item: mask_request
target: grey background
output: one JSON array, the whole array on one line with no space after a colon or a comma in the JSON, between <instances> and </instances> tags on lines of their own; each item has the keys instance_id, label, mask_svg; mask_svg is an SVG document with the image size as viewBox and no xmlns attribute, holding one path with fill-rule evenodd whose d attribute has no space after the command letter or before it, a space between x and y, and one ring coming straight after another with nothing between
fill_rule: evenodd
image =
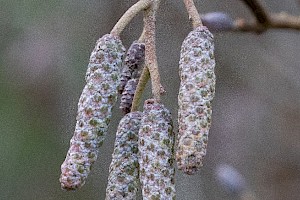
<instances>
[{"instance_id":1,"label":"grey background","mask_svg":"<svg viewBox=\"0 0 300 200\"><path fill-rule=\"evenodd\" d=\"M116 128L121 117L121 113L116 105L107 140L101 148L99 157L84 187L75 192L63 192L58 181L60 173L60 167L69 146L69 141L74 131L77 102L84 84L84 78L89 56L97 39L104 34L108 33L123 13L136 1L132 0L96 0L82 1L76 0L28 1L4 0L0 2L0 123L1 130L0 139L0 199L18 200L41 199L104 199L106 184ZM225 33L215 34L217 87L216 95L213 105L213 124L210 132L208 152L204 166L196 176L187 176L177 172L177 200L219 199L239 199L226 193L216 181L215 170L219 164L226 163L236 168L246 179L250 189L254 192L257 198L267 200L300 199L300 31L271 30L261 35L249 33ZM175 123L177 115L178 66L180 46L185 37L191 29L183 4L180 0L166 0L161 6L157 22L157 52L162 81L168 94L162 100L171 110ZM254 18L240 0L211 1L207 0L197 0L196 4L199 12L226 11L233 17ZM296 15L300 15L300 4L295 0L269 0L264 3L269 10L276 12L284 11ZM139 36L142 29L142 15L138 15L121 36L126 47ZM149 86L143 98L150 98Z\"/></svg>"}]
</instances>

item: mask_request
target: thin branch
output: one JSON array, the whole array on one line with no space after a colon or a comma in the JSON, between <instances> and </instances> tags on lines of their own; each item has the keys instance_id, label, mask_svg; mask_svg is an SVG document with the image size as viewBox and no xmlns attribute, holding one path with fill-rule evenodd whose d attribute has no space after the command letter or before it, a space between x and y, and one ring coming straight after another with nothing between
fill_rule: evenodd
<instances>
[{"instance_id":1,"label":"thin branch","mask_svg":"<svg viewBox=\"0 0 300 200\"><path fill-rule=\"evenodd\" d=\"M151 78L152 86L152 92L155 99L159 102L160 100L161 90L160 75L158 70L158 66L156 54L155 35L156 12L159 6L160 0L153 0L151 5L145 12L144 18L145 38L145 63L149 70Z\"/></svg>"},{"instance_id":2,"label":"thin branch","mask_svg":"<svg viewBox=\"0 0 300 200\"><path fill-rule=\"evenodd\" d=\"M255 16L258 23L262 24L263 26L267 26L269 23L269 17L268 13L265 9L261 4L260 0L242 0L251 10Z\"/></svg>"},{"instance_id":3,"label":"thin branch","mask_svg":"<svg viewBox=\"0 0 300 200\"><path fill-rule=\"evenodd\" d=\"M152 1L153 0L140 0L127 10L119 20L114 27L111 32L111 34L113 34L119 36L121 33L125 28L138 13L143 10L148 8L150 5Z\"/></svg>"},{"instance_id":4,"label":"thin branch","mask_svg":"<svg viewBox=\"0 0 300 200\"><path fill-rule=\"evenodd\" d=\"M194 28L196 28L203 25L201 19L193 0L183 0L187 11L189 15L189 19L192 21L193 27Z\"/></svg>"},{"instance_id":5,"label":"thin branch","mask_svg":"<svg viewBox=\"0 0 300 200\"><path fill-rule=\"evenodd\" d=\"M140 102L142 95L147 83L150 78L150 74L147 66L144 66L143 71L139 80L139 82L137 86L133 101L132 103L131 112L137 111L140 104Z\"/></svg>"},{"instance_id":6,"label":"thin branch","mask_svg":"<svg viewBox=\"0 0 300 200\"><path fill-rule=\"evenodd\" d=\"M261 24L250 22L248 22L244 19L239 19L235 21L233 31L252 32L262 32L266 30L267 29L289 29L300 30L300 16L294 16L284 13L281 13L277 14L270 14L270 19L267 25L267 27L262 26Z\"/></svg>"}]
</instances>

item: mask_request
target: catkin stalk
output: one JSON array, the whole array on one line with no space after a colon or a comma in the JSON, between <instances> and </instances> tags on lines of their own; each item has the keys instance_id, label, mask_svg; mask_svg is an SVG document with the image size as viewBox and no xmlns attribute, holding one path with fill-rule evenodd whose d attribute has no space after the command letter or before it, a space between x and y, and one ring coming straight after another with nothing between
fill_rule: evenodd
<instances>
[{"instance_id":1,"label":"catkin stalk","mask_svg":"<svg viewBox=\"0 0 300 200\"><path fill-rule=\"evenodd\" d=\"M112 160L109 171L108 183L106 191L106 200L135 200L136 198L138 187L138 134L140 126L142 113L140 112L132 112L124 116L120 121L116 135L114 151L112 156Z\"/></svg>"},{"instance_id":2,"label":"catkin stalk","mask_svg":"<svg viewBox=\"0 0 300 200\"><path fill-rule=\"evenodd\" d=\"M179 131L177 145L176 157L178 168L179 169L188 174L194 174L203 164L203 158L206 154L208 137L209 130L211 126L212 108L212 102L215 92L215 75L214 71L215 65L213 36L206 27L200 26L189 33L182 45L179 66L179 73L181 82L179 91L178 100L179 107L178 114L178 119Z\"/></svg>"},{"instance_id":3,"label":"catkin stalk","mask_svg":"<svg viewBox=\"0 0 300 200\"><path fill-rule=\"evenodd\" d=\"M64 162L61 166L61 172L60 180L62 189L70 190L74 190L81 187L84 184L93 164L97 158L98 150L106 136L108 127L110 121L112 108L117 99L117 88L119 84L120 68L122 64L122 59L125 53L125 49L120 39L116 36L108 34L98 40L94 49L91 55L86 76L86 84L79 100L76 120L77 121L73 137L70 142L70 147Z\"/></svg>"},{"instance_id":4,"label":"catkin stalk","mask_svg":"<svg viewBox=\"0 0 300 200\"><path fill-rule=\"evenodd\" d=\"M140 176L140 180L142 188L143 200L171 200L175 199L175 171L173 161L174 163L174 135L172 129L173 128L170 111L164 107L164 105L157 103L156 100L150 99L145 102L144 107L143 115L139 132L139 154Z\"/></svg>"}]
</instances>

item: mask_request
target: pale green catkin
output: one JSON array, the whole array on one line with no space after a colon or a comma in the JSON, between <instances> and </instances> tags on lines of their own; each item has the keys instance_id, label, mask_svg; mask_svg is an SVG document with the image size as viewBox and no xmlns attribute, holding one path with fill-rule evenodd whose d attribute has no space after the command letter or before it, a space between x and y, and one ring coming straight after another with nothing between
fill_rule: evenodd
<instances>
[{"instance_id":1,"label":"pale green catkin","mask_svg":"<svg viewBox=\"0 0 300 200\"><path fill-rule=\"evenodd\" d=\"M138 134L141 122L142 112L132 112L124 116L120 121L116 135L114 151L112 156L112 160L109 171L108 183L106 191L106 200L135 200L137 195L139 178L138 177Z\"/></svg>"},{"instance_id":2,"label":"pale green catkin","mask_svg":"<svg viewBox=\"0 0 300 200\"><path fill-rule=\"evenodd\" d=\"M111 117L112 108L117 99L117 90L119 83L120 69L122 64L122 60L125 53L125 49L120 39L116 36L110 34L106 34L98 40L94 49L91 55L86 76L86 84L79 100L76 120L77 120L74 134L70 142L70 147L64 162L61 166L61 173L60 180L62 189L70 190L74 190L81 187L84 184L93 164L97 158L98 150L106 136L108 127Z\"/></svg>"},{"instance_id":3,"label":"pale green catkin","mask_svg":"<svg viewBox=\"0 0 300 200\"><path fill-rule=\"evenodd\" d=\"M209 130L211 126L212 108L212 102L215 92L215 80L216 80L214 71L215 65L213 36L206 27L199 27L189 33L182 45L179 66L179 73L181 82L179 91L178 100L179 107L178 114L178 119L179 131L177 145L176 157L178 168L179 169L188 174L194 174L203 164L203 159L206 154Z\"/></svg>"},{"instance_id":4,"label":"pale green catkin","mask_svg":"<svg viewBox=\"0 0 300 200\"><path fill-rule=\"evenodd\" d=\"M175 179L174 156L174 136L171 115L168 109L161 104L152 99L145 101L143 115L139 132L139 154L140 176L140 180L142 188L143 200L175 200Z\"/></svg>"}]
</instances>

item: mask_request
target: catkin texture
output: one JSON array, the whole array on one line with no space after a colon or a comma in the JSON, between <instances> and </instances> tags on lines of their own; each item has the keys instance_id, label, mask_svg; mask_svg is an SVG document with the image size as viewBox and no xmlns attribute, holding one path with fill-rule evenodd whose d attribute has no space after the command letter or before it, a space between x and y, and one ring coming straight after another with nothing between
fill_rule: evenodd
<instances>
[{"instance_id":1,"label":"catkin texture","mask_svg":"<svg viewBox=\"0 0 300 200\"><path fill-rule=\"evenodd\" d=\"M125 49L120 39L118 37L108 34L98 40L94 49L91 55L86 76L86 80L87 84L84 88L79 100L76 120L77 121L73 137L70 142L70 147L64 162L61 166L61 173L60 180L62 189L70 190L74 190L81 187L85 182L88 175L91 169L92 164L96 161L99 147L101 146L106 135L111 116L112 108L117 99L117 88L119 84L120 68L122 64L122 59L125 53Z\"/></svg>"},{"instance_id":2,"label":"catkin texture","mask_svg":"<svg viewBox=\"0 0 300 200\"><path fill-rule=\"evenodd\" d=\"M174 134L172 128L173 128L170 111L163 105L158 103L155 100L151 99L145 102L144 107L143 115L139 132L139 154L140 176L140 180L142 188L143 200L171 200L175 199L175 183L174 154Z\"/></svg>"},{"instance_id":3,"label":"catkin texture","mask_svg":"<svg viewBox=\"0 0 300 200\"><path fill-rule=\"evenodd\" d=\"M124 62L124 64L121 75L119 88L119 92L121 95L129 79L135 78L137 79L140 77L141 69L143 65L145 56L145 44L137 41L134 41L129 48L126 55Z\"/></svg>"},{"instance_id":4,"label":"catkin texture","mask_svg":"<svg viewBox=\"0 0 300 200\"><path fill-rule=\"evenodd\" d=\"M106 200L135 200L138 187L138 148L138 134L140 126L142 113L140 112L132 112L124 116L120 121L116 135L114 151L112 156L112 160L109 171L108 183L106 191Z\"/></svg>"},{"instance_id":5,"label":"catkin texture","mask_svg":"<svg viewBox=\"0 0 300 200\"><path fill-rule=\"evenodd\" d=\"M178 100L179 107L178 114L178 119L179 131L177 145L176 157L178 168L179 169L188 174L194 174L203 164L203 158L206 154L208 137L209 130L211 126L212 108L212 102L215 92L215 75L214 71L215 65L213 36L206 27L199 27L190 32L183 42L181 49L181 52L179 66L179 73L181 82L179 91Z\"/></svg>"},{"instance_id":6,"label":"catkin texture","mask_svg":"<svg viewBox=\"0 0 300 200\"><path fill-rule=\"evenodd\" d=\"M138 79L130 79L127 83L122 93L120 104L120 108L123 112L125 114L129 113L131 109L132 103L136 89L138 83Z\"/></svg>"}]
</instances>

